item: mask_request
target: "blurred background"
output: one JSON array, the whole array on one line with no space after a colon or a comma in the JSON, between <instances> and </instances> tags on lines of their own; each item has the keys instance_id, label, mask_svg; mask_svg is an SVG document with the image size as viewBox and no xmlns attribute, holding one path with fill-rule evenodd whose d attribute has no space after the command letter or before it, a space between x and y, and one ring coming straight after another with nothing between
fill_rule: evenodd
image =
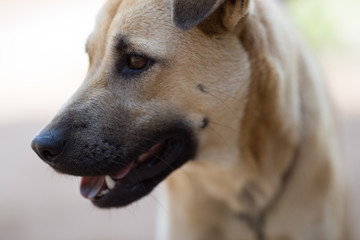
<instances>
[{"instance_id":1,"label":"blurred background","mask_svg":"<svg viewBox=\"0 0 360 240\"><path fill-rule=\"evenodd\" d=\"M0 240L73 240L155 239L156 211L163 208L157 192L162 186L148 197L126 208L118 210L100 210L95 208L86 200L82 198L79 192L79 179L56 174L34 154L30 148L30 141L42 127L49 121L59 108L72 94L81 83L87 71L88 61L84 48L87 37L93 28L96 14L105 0L59 0L55 1L35 0L0 0L0 154L1 158L0 177ZM360 2L356 0L286 0L286 8L296 27L301 31L316 54L327 78L330 91L337 110L342 147L351 196L350 203L355 206L360 200L360 191L358 186L360 167L360 17ZM360 215L360 208L351 210L354 216ZM357 224L355 219L352 224Z\"/></svg>"}]
</instances>

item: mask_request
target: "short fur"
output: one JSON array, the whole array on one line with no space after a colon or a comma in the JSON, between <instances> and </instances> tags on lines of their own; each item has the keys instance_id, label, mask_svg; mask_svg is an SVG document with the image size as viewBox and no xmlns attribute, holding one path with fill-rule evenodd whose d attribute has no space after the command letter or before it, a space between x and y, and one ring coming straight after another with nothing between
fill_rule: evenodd
<instances>
[{"instance_id":1,"label":"short fur","mask_svg":"<svg viewBox=\"0 0 360 240\"><path fill-rule=\"evenodd\" d=\"M91 129L75 136L80 139L93 139L105 126L110 130L117 124L130 130L152 128L159 119L166 121L177 118L185 119L191 126L197 138L198 150L194 159L167 178L168 208L166 239L191 240L233 239L256 240L333 240L346 239L344 201L337 146L332 115L325 88L317 68L283 16L275 1L263 0L202 0L192 6L185 0L109 0L100 12L95 29L88 41L87 48L90 58L90 69L85 81L79 90L51 123L49 128L68 118L87 123ZM143 75L130 81L117 76L113 67L116 57L114 46L119 36L123 37L132 48L157 60L156 64Z\"/></svg>"}]
</instances>

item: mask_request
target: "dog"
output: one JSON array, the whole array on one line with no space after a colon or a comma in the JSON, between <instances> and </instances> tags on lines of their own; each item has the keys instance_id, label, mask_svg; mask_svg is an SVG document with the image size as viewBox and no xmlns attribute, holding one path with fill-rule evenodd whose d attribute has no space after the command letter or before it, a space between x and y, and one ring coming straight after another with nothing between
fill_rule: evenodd
<instances>
[{"instance_id":1,"label":"dog","mask_svg":"<svg viewBox=\"0 0 360 240\"><path fill-rule=\"evenodd\" d=\"M86 45L90 60L89 71L82 85L48 125L32 140L32 147L38 155L56 171L81 177L81 194L101 208L126 206L148 194L161 182L165 181L167 192L167 207L165 239L198 240L240 239L249 240L333 240L346 239L345 193L335 127L330 103L318 68L284 16L276 1L254 0L108 0L98 15L96 26Z\"/></svg>"}]
</instances>

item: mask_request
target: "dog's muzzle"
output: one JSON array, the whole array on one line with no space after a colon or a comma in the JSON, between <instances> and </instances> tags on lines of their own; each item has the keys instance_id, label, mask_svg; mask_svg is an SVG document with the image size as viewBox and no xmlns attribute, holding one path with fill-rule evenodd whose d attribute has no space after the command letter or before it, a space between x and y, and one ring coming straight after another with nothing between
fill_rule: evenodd
<instances>
[{"instance_id":1,"label":"dog's muzzle","mask_svg":"<svg viewBox=\"0 0 360 240\"><path fill-rule=\"evenodd\" d=\"M138 126L135 130L121 126L112 126L117 129L107 130L91 123L75 123L67 119L50 125L34 138L31 144L32 148L39 156L43 160L58 172L82 177L80 188L81 194L99 207L114 207L123 206L135 201L151 192L153 188L173 172L195 156L196 148L196 141L190 125L182 121L173 121L158 123L154 126Z\"/></svg>"}]
</instances>

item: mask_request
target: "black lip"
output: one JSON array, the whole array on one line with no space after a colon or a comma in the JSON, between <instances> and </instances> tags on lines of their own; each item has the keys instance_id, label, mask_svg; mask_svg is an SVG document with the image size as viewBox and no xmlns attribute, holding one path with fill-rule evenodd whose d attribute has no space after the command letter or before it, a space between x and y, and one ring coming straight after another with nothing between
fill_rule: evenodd
<instances>
[{"instance_id":1,"label":"black lip","mask_svg":"<svg viewBox=\"0 0 360 240\"><path fill-rule=\"evenodd\" d=\"M146 163L133 168L126 177L118 181L115 188L103 197L97 198L91 200L95 205L102 208L119 207L127 205L150 193L156 186L174 171L183 165L190 159L194 157L196 146L193 138L189 131L183 130L170 136L163 137L159 142L164 141L166 145L162 151L160 156L155 157Z\"/></svg>"},{"instance_id":2,"label":"black lip","mask_svg":"<svg viewBox=\"0 0 360 240\"><path fill-rule=\"evenodd\" d=\"M66 141L61 153L48 164L58 173L67 174L75 176L92 177L108 175L113 176L129 164L138 159L139 155L149 150L155 145L159 143L166 143L165 147L159 150L161 161L158 159L148 159L144 162L137 165L129 172L127 176L120 180L112 190L101 198L91 200L95 205L102 208L119 207L129 204L148 194L163 180L174 171L180 167L189 160L195 157L197 142L191 125L184 120L164 120L152 121L152 125L133 127L130 133L127 126L123 125L116 125L116 128L93 128L89 127L76 130L68 126L70 125L65 120L52 124L43 131L61 131Z\"/></svg>"}]
</instances>

